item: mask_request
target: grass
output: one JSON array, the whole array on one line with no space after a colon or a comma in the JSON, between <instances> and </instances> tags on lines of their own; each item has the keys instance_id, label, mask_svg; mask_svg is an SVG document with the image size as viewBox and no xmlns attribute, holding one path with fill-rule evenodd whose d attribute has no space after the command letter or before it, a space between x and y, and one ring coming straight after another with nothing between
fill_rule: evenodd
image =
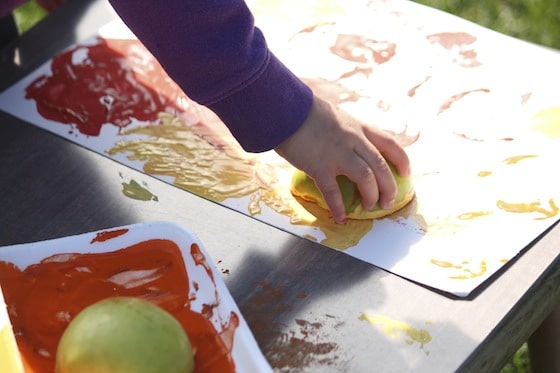
<instances>
[{"instance_id":1,"label":"grass","mask_svg":"<svg viewBox=\"0 0 560 373\"><path fill-rule=\"evenodd\" d=\"M459 0L416 0L416 2L436 8L469 20L496 31L531 42L560 50L560 8L557 3L558 0L495 0L481 1ZM46 16L46 12L32 0L18 8L14 13L20 34L25 32L37 22ZM499 373L524 373L531 372L529 354L527 344L524 344L514 355L508 364Z\"/></svg>"},{"instance_id":2,"label":"grass","mask_svg":"<svg viewBox=\"0 0 560 373\"><path fill-rule=\"evenodd\" d=\"M42 8L33 0L24 4L17 8L14 12L14 17L20 34L25 32L42 19L47 15L47 12Z\"/></svg>"},{"instance_id":3,"label":"grass","mask_svg":"<svg viewBox=\"0 0 560 373\"><path fill-rule=\"evenodd\" d=\"M416 2L436 8L461 17L479 24L483 26L514 37L560 50L560 8L558 0L498 0L482 1L460 0L415 0Z\"/></svg>"}]
</instances>

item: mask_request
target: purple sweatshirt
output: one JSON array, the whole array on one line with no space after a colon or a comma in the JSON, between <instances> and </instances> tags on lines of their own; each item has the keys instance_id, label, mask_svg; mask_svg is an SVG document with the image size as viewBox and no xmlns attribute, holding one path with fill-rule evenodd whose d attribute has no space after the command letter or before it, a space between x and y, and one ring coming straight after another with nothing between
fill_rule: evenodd
<instances>
[{"instance_id":1,"label":"purple sweatshirt","mask_svg":"<svg viewBox=\"0 0 560 373\"><path fill-rule=\"evenodd\" d=\"M115 10L127 25L158 60L170 76L190 98L214 111L222 120L246 151L259 152L273 149L290 136L301 126L310 111L313 95L310 89L281 63L270 51L260 30L254 26L254 19L243 0L110 0Z\"/></svg>"},{"instance_id":2,"label":"purple sweatshirt","mask_svg":"<svg viewBox=\"0 0 560 373\"><path fill-rule=\"evenodd\" d=\"M122 19L158 60L170 76L190 98L215 111L246 151L257 152L273 149L295 132L306 119L312 105L312 92L306 85L289 71L270 51L260 30L254 26L253 16L243 0L109 0ZM0 16L4 15L27 0L0 0Z\"/></svg>"}]
</instances>

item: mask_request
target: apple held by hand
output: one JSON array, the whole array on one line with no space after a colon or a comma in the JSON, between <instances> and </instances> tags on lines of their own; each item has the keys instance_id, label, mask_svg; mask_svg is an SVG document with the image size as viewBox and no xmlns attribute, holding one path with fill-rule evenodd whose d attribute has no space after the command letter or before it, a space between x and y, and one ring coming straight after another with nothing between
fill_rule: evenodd
<instances>
[{"instance_id":1,"label":"apple held by hand","mask_svg":"<svg viewBox=\"0 0 560 373\"><path fill-rule=\"evenodd\" d=\"M193 372L194 364L193 350L187 335L180 323L169 313L148 301L131 297L112 297L100 301L85 308L73 319L65 331L59 343L56 358L56 373L177 373Z\"/></svg>"},{"instance_id":2,"label":"apple held by hand","mask_svg":"<svg viewBox=\"0 0 560 373\"><path fill-rule=\"evenodd\" d=\"M388 215L399 210L409 203L413 198L415 193L411 177L403 177L399 175L391 164L389 164L397 185L398 191L393 207L390 209L384 210L377 204L374 209L369 211L362 208L361 197L357 185L345 176L341 175L337 177L337 182L341 192L346 212L348 218L353 219L377 219ZM293 195L304 200L316 203L321 207L328 210L328 206L321 193L317 187L313 179L301 170L296 170L292 176L291 186L290 188Z\"/></svg>"}]
</instances>

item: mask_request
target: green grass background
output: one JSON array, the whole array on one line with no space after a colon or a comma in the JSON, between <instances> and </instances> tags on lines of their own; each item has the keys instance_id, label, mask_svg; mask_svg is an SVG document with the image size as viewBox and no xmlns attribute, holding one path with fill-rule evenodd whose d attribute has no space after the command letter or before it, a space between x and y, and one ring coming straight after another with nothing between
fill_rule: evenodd
<instances>
[{"instance_id":1,"label":"green grass background","mask_svg":"<svg viewBox=\"0 0 560 373\"><path fill-rule=\"evenodd\" d=\"M496 31L531 42L560 50L560 0L483 0L479 1L473 0L416 0L416 2L436 8L469 20ZM46 12L32 0L18 8L14 13L18 27L21 33L25 32L36 23L46 16ZM531 372L528 346L524 344L501 371L501 373L524 373Z\"/></svg>"}]
</instances>

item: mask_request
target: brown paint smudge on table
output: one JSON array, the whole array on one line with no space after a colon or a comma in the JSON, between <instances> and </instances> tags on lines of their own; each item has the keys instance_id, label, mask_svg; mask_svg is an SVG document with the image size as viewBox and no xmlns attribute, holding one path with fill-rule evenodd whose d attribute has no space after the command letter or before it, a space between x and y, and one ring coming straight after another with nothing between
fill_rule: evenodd
<instances>
[{"instance_id":1,"label":"brown paint smudge on table","mask_svg":"<svg viewBox=\"0 0 560 373\"><path fill-rule=\"evenodd\" d=\"M267 345L261 347L267 352L266 356L273 369L280 371L303 370L315 367L336 366L340 357L337 355L338 345L335 336L331 336L327 333L334 331L343 324L339 322L331 315L325 315L318 320L311 321L299 318L293 320L296 326L287 331L282 318L291 312L293 302L302 301L307 298L308 294L298 294L292 297L283 290L285 285L281 283L275 286L265 281L260 281L256 286L255 290L250 297L240 304L241 312L253 315L252 319L248 320L256 339ZM334 319L335 327L330 327Z\"/></svg>"}]
</instances>

